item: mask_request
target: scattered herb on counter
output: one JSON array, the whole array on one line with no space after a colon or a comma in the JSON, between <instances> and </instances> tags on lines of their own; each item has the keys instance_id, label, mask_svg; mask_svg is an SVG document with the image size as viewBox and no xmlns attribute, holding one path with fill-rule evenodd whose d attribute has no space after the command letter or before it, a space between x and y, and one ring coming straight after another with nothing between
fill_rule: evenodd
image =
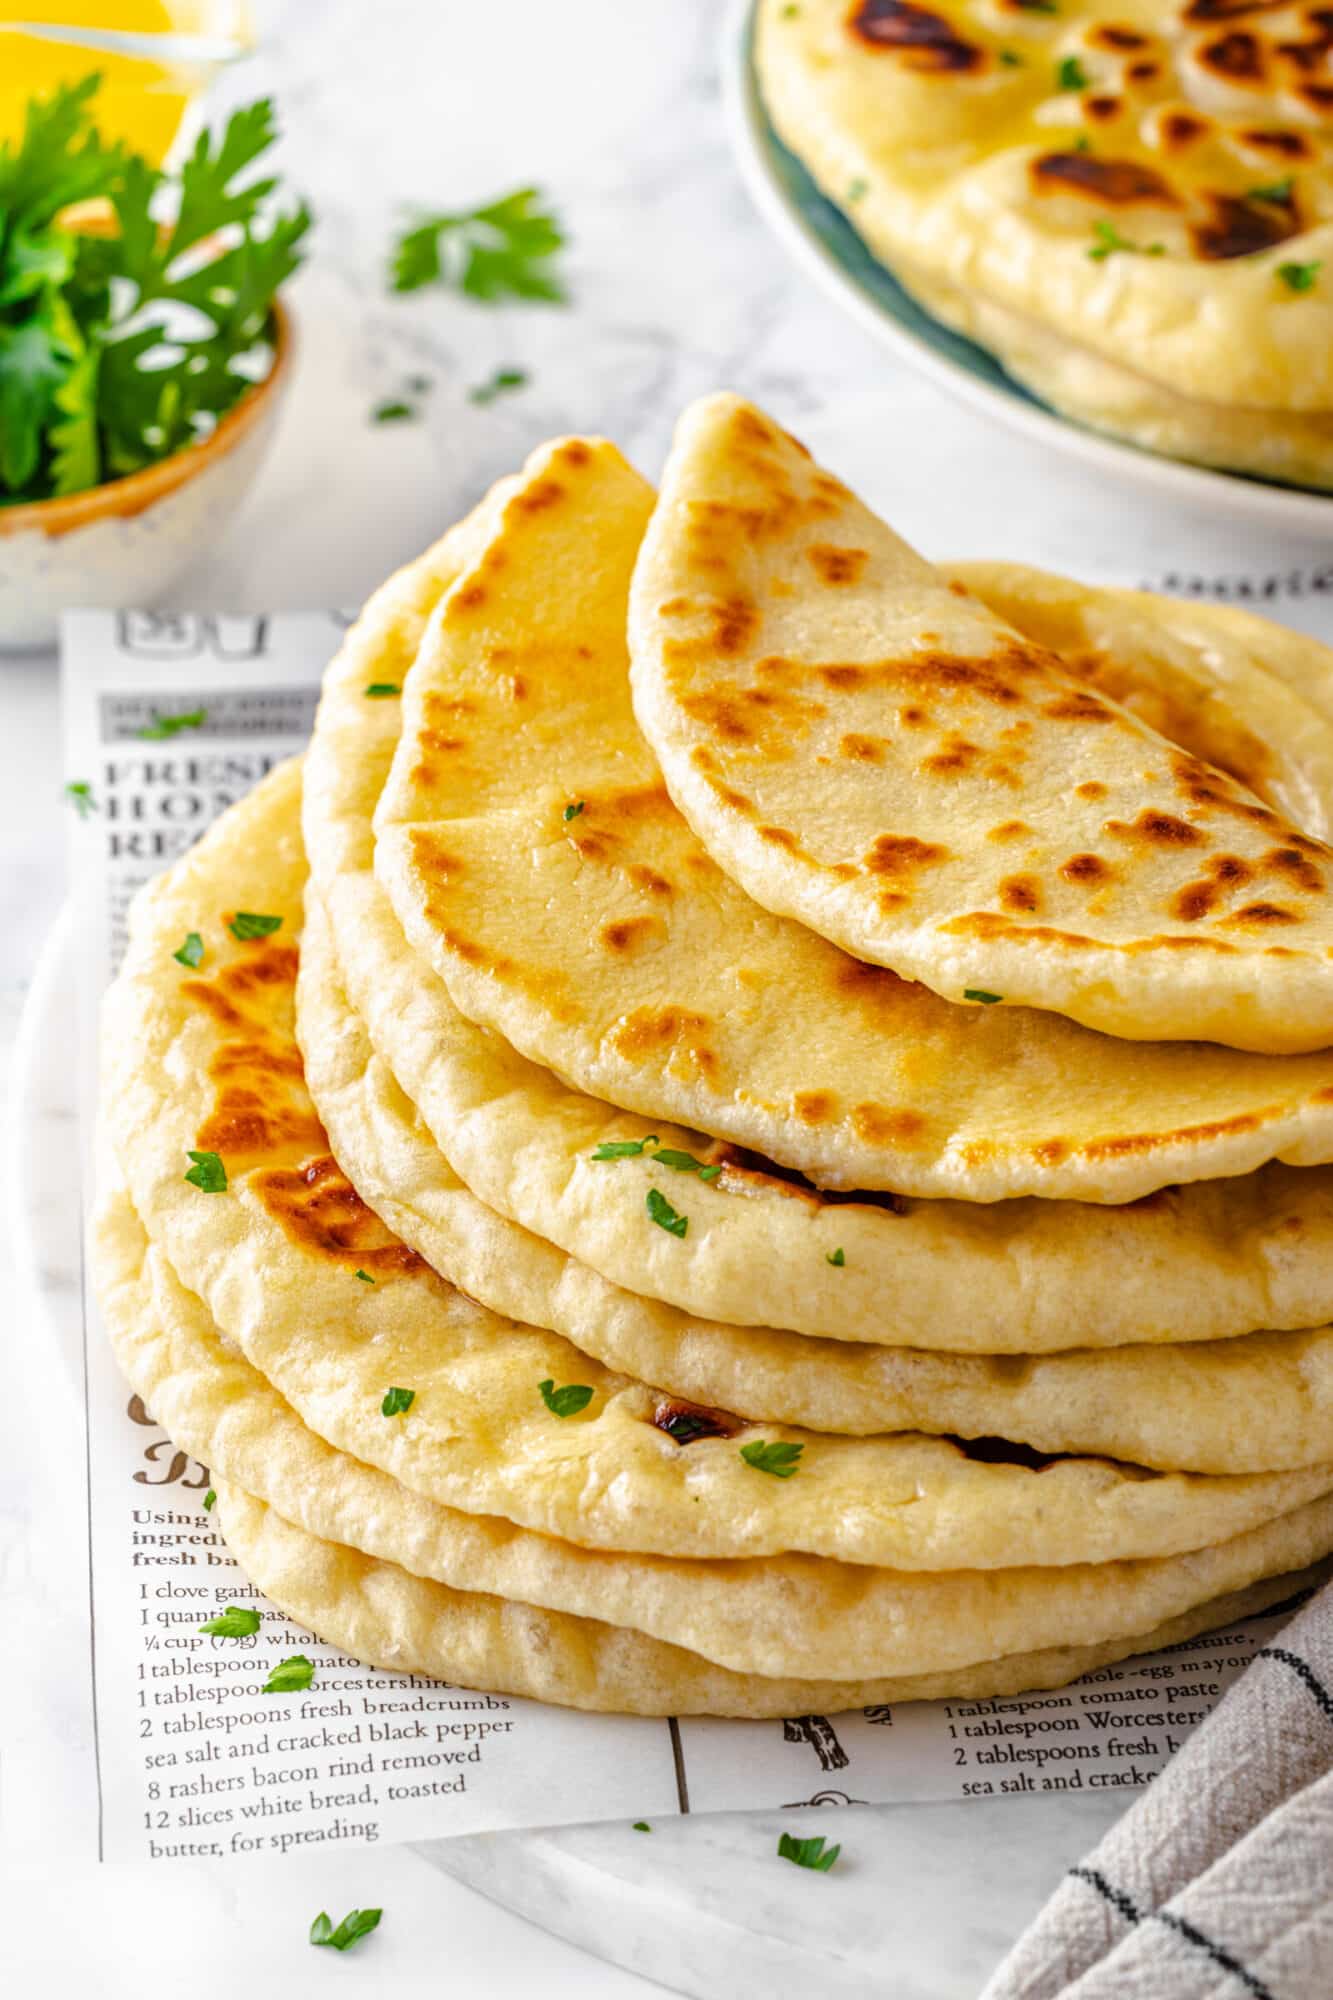
<instances>
[{"instance_id":1,"label":"scattered herb on counter","mask_svg":"<svg viewBox=\"0 0 1333 2000\"><path fill-rule=\"evenodd\" d=\"M386 1417L391 1417L408 1412L415 1399L416 1391L403 1387L389 1387L381 1403L381 1414Z\"/></svg>"},{"instance_id":2,"label":"scattered herb on counter","mask_svg":"<svg viewBox=\"0 0 1333 2000\"><path fill-rule=\"evenodd\" d=\"M545 1405L551 1413L562 1419L577 1415L590 1404L594 1391L589 1385L571 1384L557 1388L550 1377L538 1384L540 1394Z\"/></svg>"},{"instance_id":3,"label":"scattered herb on counter","mask_svg":"<svg viewBox=\"0 0 1333 2000\"><path fill-rule=\"evenodd\" d=\"M1061 91L1082 91L1089 86L1090 80L1079 58L1072 55L1060 60L1056 67L1056 88Z\"/></svg>"},{"instance_id":4,"label":"scattered herb on counter","mask_svg":"<svg viewBox=\"0 0 1333 2000\"><path fill-rule=\"evenodd\" d=\"M601 1142L594 1151L591 1156L594 1161L606 1161L639 1156L643 1154L646 1148L659 1144L658 1135L648 1135L644 1138L636 1141Z\"/></svg>"},{"instance_id":5,"label":"scattered herb on counter","mask_svg":"<svg viewBox=\"0 0 1333 2000\"><path fill-rule=\"evenodd\" d=\"M168 740L185 731L202 727L207 721L207 710L202 707L185 713L167 716L154 712L152 723L141 726L135 733L140 740L159 741Z\"/></svg>"},{"instance_id":6,"label":"scattered herb on counter","mask_svg":"<svg viewBox=\"0 0 1333 2000\"><path fill-rule=\"evenodd\" d=\"M251 912L237 912L229 921L228 928L238 941L251 941L272 935L282 927L283 917Z\"/></svg>"},{"instance_id":7,"label":"scattered herb on counter","mask_svg":"<svg viewBox=\"0 0 1333 2000\"><path fill-rule=\"evenodd\" d=\"M226 1170L220 1155L216 1152L189 1150L186 1156L194 1163L184 1177L187 1182L208 1193L225 1192L228 1186Z\"/></svg>"},{"instance_id":8,"label":"scattered herb on counter","mask_svg":"<svg viewBox=\"0 0 1333 2000\"><path fill-rule=\"evenodd\" d=\"M304 1654L296 1654L281 1661L271 1671L262 1691L279 1693L302 1692L307 1690L313 1685L314 1665Z\"/></svg>"},{"instance_id":9,"label":"scattered herb on counter","mask_svg":"<svg viewBox=\"0 0 1333 2000\"><path fill-rule=\"evenodd\" d=\"M757 1440L740 1448L740 1457L752 1468L782 1479L790 1478L797 1472L805 1444L782 1441Z\"/></svg>"},{"instance_id":10,"label":"scattered herb on counter","mask_svg":"<svg viewBox=\"0 0 1333 2000\"><path fill-rule=\"evenodd\" d=\"M469 402L479 406L488 406L501 396L527 386L529 377L525 370L510 366L496 369L487 382L473 386L468 393Z\"/></svg>"},{"instance_id":11,"label":"scattered herb on counter","mask_svg":"<svg viewBox=\"0 0 1333 2000\"><path fill-rule=\"evenodd\" d=\"M828 1264L836 1268L843 1268L846 1262L845 1253L841 1246L827 1254L826 1260Z\"/></svg>"},{"instance_id":12,"label":"scattered herb on counter","mask_svg":"<svg viewBox=\"0 0 1333 2000\"><path fill-rule=\"evenodd\" d=\"M175 961L190 969L197 969L204 959L204 946L201 934L192 930L186 936L182 944L171 956Z\"/></svg>"},{"instance_id":13,"label":"scattered herb on counter","mask_svg":"<svg viewBox=\"0 0 1333 2000\"><path fill-rule=\"evenodd\" d=\"M1298 294L1307 293L1313 289L1322 266L1322 260L1314 260L1306 263L1286 262L1277 267L1277 277L1292 292Z\"/></svg>"},{"instance_id":14,"label":"scattered herb on counter","mask_svg":"<svg viewBox=\"0 0 1333 2000\"><path fill-rule=\"evenodd\" d=\"M364 688L363 693L366 698L377 699L397 696L401 694L401 684L386 682L372 682Z\"/></svg>"},{"instance_id":15,"label":"scattered herb on counter","mask_svg":"<svg viewBox=\"0 0 1333 2000\"><path fill-rule=\"evenodd\" d=\"M643 1821L633 1823L633 1830L642 1832L651 1833L652 1829L650 1823Z\"/></svg>"},{"instance_id":16,"label":"scattered herb on counter","mask_svg":"<svg viewBox=\"0 0 1333 2000\"><path fill-rule=\"evenodd\" d=\"M372 411L372 421L381 424L415 420L420 413L417 407L403 400L391 399L376 404Z\"/></svg>"},{"instance_id":17,"label":"scattered herb on counter","mask_svg":"<svg viewBox=\"0 0 1333 2000\"><path fill-rule=\"evenodd\" d=\"M272 363L273 295L298 264L310 217L304 206L272 215L273 178L244 178L275 138L272 104L264 99L234 112L220 133L201 133L192 151L171 176L98 133L93 105L100 79L95 75L28 101L22 137L0 148L0 504L30 502L82 491L161 461L206 436ZM70 206L94 200L107 203L113 225L108 233L80 232L64 220ZM174 201L174 221L159 224L163 193Z\"/></svg>"},{"instance_id":18,"label":"scattered herb on counter","mask_svg":"<svg viewBox=\"0 0 1333 2000\"><path fill-rule=\"evenodd\" d=\"M1165 246L1160 243L1140 245L1124 237L1113 222L1098 219L1092 226L1096 242L1087 248L1086 255L1093 261L1103 261L1116 252L1157 257L1165 254Z\"/></svg>"},{"instance_id":19,"label":"scattered herb on counter","mask_svg":"<svg viewBox=\"0 0 1333 2000\"><path fill-rule=\"evenodd\" d=\"M832 1869L842 1851L839 1843L827 1848L824 1836L793 1837L785 1832L780 1835L777 1850L778 1855L803 1868L826 1873Z\"/></svg>"},{"instance_id":20,"label":"scattered herb on counter","mask_svg":"<svg viewBox=\"0 0 1333 2000\"><path fill-rule=\"evenodd\" d=\"M646 1210L651 1220L658 1226L682 1240L686 1235L688 1227L688 1218L677 1211L658 1189L650 1188L646 1197Z\"/></svg>"},{"instance_id":21,"label":"scattered herb on counter","mask_svg":"<svg viewBox=\"0 0 1333 2000\"><path fill-rule=\"evenodd\" d=\"M985 1005L997 1004L1001 1003L1003 997L983 989L965 989L963 996L965 1000Z\"/></svg>"},{"instance_id":22,"label":"scattered herb on counter","mask_svg":"<svg viewBox=\"0 0 1333 2000\"><path fill-rule=\"evenodd\" d=\"M310 1925L309 1942L315 1946L327 1946L340 1952L346 1951L378 1927L382 1916L382 1909L351 1910L335 1928L326 1912L321 1912Z\"/></svg>"},{"instance_id":23,"label":"scattered herb on counter","mask_svg":"<svg viewBox=\"0 0 1333 2000\"><path fill-rule=\"evenodd\" d=\"M391 281L394 290L407 293L436 282L486 304L510 298L563 304L567 294L549 262L566 241L556 217L542 210L540 190L528 186L468 211L443 212L423 217L397 239L392 252Z\"/></svg>"},{"instance_id":24,"label":"scattered herb on counter","mask_svg":"<svg viewBox=\"0 0 1333 2000\"><path fill-rule=\"evenodd\" d=\"M260 1613L252 1608L236 1605L232 1605L225 1608L221 1614L198 1627L198 1631L212 1636L229 1637L250 1637L259 1630L261 1619Z\"/></svg>"},{"instance_id":25,"label":"scattered herb on counter","mask_svg":"<svg viewBox=\"0 0 1333 2000\"><path fill-rule=\"evenodd\" d=\"M74 807L81 819L86 819L89 814L99 810L92 794L91 784L87 781L68 781L64 788L65 797Z\"/></svg>"},{"instance_id":26,"label":"scattered herb on counter","mask_svg":"<svg viewBox=\"0 0 1333 2000\"><path fill-rule=\"evenodd\" d=\"M210 1512L215 1508L217 1497L215 1489L210 1487L204 1497L203 1504L204 1510Z\"/></svg>"},{"instance_id":27,"label":"scattered herb on counter","mask_svg":"<svg viewBox=\"0 0 1333 2000\"><path fill-rule=\"evenodd\" d=\"M563 812L563 819L567 823L581 815L585 811L586 801L578 800L565 805Z\"/></svg>"}]
</instances>

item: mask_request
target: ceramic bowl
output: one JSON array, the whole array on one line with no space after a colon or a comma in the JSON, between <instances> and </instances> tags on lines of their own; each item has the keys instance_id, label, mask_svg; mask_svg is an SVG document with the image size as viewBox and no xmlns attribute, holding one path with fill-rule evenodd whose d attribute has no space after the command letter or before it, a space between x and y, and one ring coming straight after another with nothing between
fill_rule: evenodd
<instances>
[{"instance_id":1,"label":"ceramic bowl","mask_svg":"<svg viewBox=\"0 0 1333 2000\"><path fill-rule=\"evenodd\" d=\"M76 606L117 609L152 604L195 557L213 545L252 482L269 441L291 367L293 338L289 314L274 302L274 355L268 374L244 394L207 438L146 469L78 493L29 504L0 506L0 652L26 651L55 645L61 611Z\"/></svg>"}]
</instances>

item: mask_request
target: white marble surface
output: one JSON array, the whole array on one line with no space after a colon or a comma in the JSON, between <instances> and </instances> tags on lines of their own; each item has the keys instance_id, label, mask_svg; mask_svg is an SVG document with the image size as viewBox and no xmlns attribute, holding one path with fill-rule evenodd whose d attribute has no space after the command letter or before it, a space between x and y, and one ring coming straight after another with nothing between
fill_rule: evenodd
<instances>
[{"instance_id":1,"label":"white marble surface","mask_svg":"<svg viewBox=\"0 0 1333 2000\"><path fill-rule=\"evenodd\" d=\"M604 429L652 471L680 406L694 393L727 384L755 393L932 553L1005 555L1126 578L1329 567L1328 545L1261 542L1239 522L1179 513L988 426L906 373L796 276L755 219L728 156L717 103L717 0L514 0L506 7L421 0L256 0L264 52L227 84L232 95L274 91L287 132L285 165L320 217L312 262L294 290L301 353L274 450L241 517L176 590L174 602L221 610L354 602L542 437L560 428ZM596 1830L470 1843L451 1858L464 1877L590 1946L613 1937L638 1970L697 1994L892 1993L896 2000L966 2000L1066 1860L1097 1830L1070 1819L1052 1842L1038 1836L1024 1800L965 1808L914 1808L841 1818L849 1859L835 1876L806 1878L772 1860L774 1826L700 1821L611 1844ZM25 1994L56 1970L126 1995L175 1970L196 1996L306 1994L335 1974L340 1991L617 1997L649 1991L642 1978L598 1964L475 1896L409 1850L338 1854L266 1868L95 1869L28 1840L0 1876L0 1985ZM21 1716L35 1676L54 1674L82 1587L68 1386L13 1289L4 1327L23 1376L0 1400L0 1697L5 1775L23 1755ZM411 203L460 206L531 180L547 189L570 228L570 308L484 310L438 295L390 298L381 276L391 227ZM37 950L61 900L63 829L54 662L0 660L0 1047L7 1057ZM330 1967L303 1943L309 1915L369 1901L390 1913L372 1943ZM437 382L421 424L374 429L369 408L422 371ZM531 387L483 411L465 393L503 363L528 369Z\"/></svg>"}]
</instances>

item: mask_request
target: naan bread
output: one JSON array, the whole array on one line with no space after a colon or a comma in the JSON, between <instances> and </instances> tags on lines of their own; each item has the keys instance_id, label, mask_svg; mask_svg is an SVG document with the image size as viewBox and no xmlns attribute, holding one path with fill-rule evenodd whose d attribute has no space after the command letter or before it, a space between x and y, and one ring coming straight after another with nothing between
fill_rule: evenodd
<instances>
[{"instance_id":1,"label":"naan bread","mask_svg":"<svg viewBox=\"0 0 1333 2000\"><path fill-rule=\"evenodd\" d=\"M1262 1052L1314 1050L1333 1042L1333 851L1324 842L1333 729L1249 661L1177 645L1177 665L1236 734L1257 739L1269 798L1175 744L972 595L961 595L766 417L734 395L703 400L682 418L637 567L629 617L635 711L677 806L720 867L761 905L953 1001L1045 1008L1118 1037L1196 1039ZM1274 642L1304 655L1310 677L1333 681L1333 652L1285 634ZM1287 741L1281 726L1293 710L1306 730ZM1314 770L1301 769L1305 739L1315 746Z\"/></svg>"},{"instance_id":2,"label":"naan bread","mask_svg":"<svg viewBox=\"0 0 1333 2000\"><path fill-rule=\"evenodd\" d=\"M1141 1344L1100 1351L1082 1349L1023 1359L872 1346L702 1319L624 1289L478 1201L451 1170L349 1005L319 897L308 897L296 1001L307 1083L339 1162L360 1195L397 1235L470 1296L507 1317L551 1328L608 1366L700 1405L745 1410L754 1418L852 1435L894 1430L1015 1439L1044 1452L1089 1452L1147 1465L1218 1473L1269 1470L1323 1462L1333 1453L1333 1328L1297 1333L1261 1332L1193 1347ZM748 1220L758 1196L738 1204ZM755 1255L767 1254L756 1232Z\"/></svg>"},{"instance_id":3,"label":"naan bread","mask_svg":"<svg viewBox=\"0 0 1333 2000\"><path fill-rule=\"evenodd\" d=\"M403 733L377 813L376 873L415 952L445 983L458 1009L558 1076L650 1120L670 1119L758 1151L824 1185L989 1200L1016 1194L1126 1201L1170 1183L1243 1172L1273 1157L1311 1166L1333 1150L1333 1053L1277 1058L1200 1045L1123 1043L1032 1008L957 1005L836 950L802 926L765 912L715 867L671 804L630 708L624 637L625 597L649 492L609 445L570 441L539 450L504 507L485 552L439 604L405 685Z\"/></svg>"},{"instance_id":4,"label":"naan bread","mask_svg":"<svg viewBox=\"0 0 1333 2000\"><path fill-rule=\"evenodd\" d=\"M1277 1575L1192 1609L1136 1636L1086 1646L1062 1645L940 1673L856 1682L767 1680L730 1674L691 1653L600 1622L577 1619L488 1596L458 1592L295 1527L261 1501L220 1479L216 1514L223 1536L246 1574L281 1610L326 1641L380 1669L416 1672L463 1687L488 1689L586 1710L660 1716L708 1714L747 1718L780 1717L916 1699L972 1699L1056 1686L1133 1653L1151 1651L1261 1611L1323 1573ZM1298 1547L1317 1540L1303 1525L1288 1537Z\"/></svg>"},{"instance_id":5,"label":"naan bread","mask_svg":"<svg viewBox=\"0 0 1333 2000\"><path fill-rule=\"evenodd\" d=\"M595 1162L598 1147L643 1138L644 1126L573 1090L457 1011L442 980L410 948L374 873L372 816L400 738L400 702L364 697L367 684L402 681L435 605L459 573L460 548L482 525L475 514L374 596L327 673L305 771L303 816L314 881L336 942L340 979L376 1050L419 1113L447 1164L494 1211L549 1240L624 1289L730 1325L790 1327L815 1336L992 1353L1062 1349L1075 1328L1081 1345L1220 1338L1254 1329L1311 1327L1333 1317L1333 1173L1272 1167L1237 1180L1194 1183L1113 1212L1082 1203L834 1200L693 1130L657 1126L664 1146L727 1161L717 1182L691 1184L688 1236L680 1240L643 1224L647 1190L670 1179L643 1157ZM1103 669L1123 680L1136 669L1112 622ZM1162 684L1178 704L1180 671L1161 658ZM1222 725L1205 703L1210 746Z\"/></svg>"},{"instance_id":6,"label":"naan bread","mask_svg":"<svg viewBox=\"0 0 1333 2000\"><path fill-rule=\"evenodd\" d=\"M145 1231L235 1344L322 1438L433 1500L595 1547L688 1557L749 1557L796 1551L853 1563L926 1570L1099 1562L1200 1548L1298 1507L1333 1485L1333 1467L1214 1479L1071 1457L1036 1466L1024 1448L975 1448L909 1433L857 1439L797 1432L762 1437L741 1412L709 1420L710 1433L681 1442L666 1429L678 1413L654 1388L610 1372L553 1334L500 1319L432 1274L362 1203L332 1155L305 1085L291 1014L304 867L299 838L299 766L274 772L137 900L128 954L105 1003L102 1082L107 1132ZM801 1447L796 1476L773 1478L743 1460L741 1449L763 1441ZM209 1193L185 1178L191 1151L221 1156L228 1186ZM237 941L223 922L236 909L281 919L279 930ZM562 1419L543 1400L540 1384L589 1390L582 1412ZM191 930L205 941L201 966L181 966L172 949ZM390 1421L380 1409L387 1388L413 1390L411 1409Z\"/></svg>"},{"instance_id":7,"label":"naan bread","mask_svg":"<svg viewBox=\"0 0 1333 2000\"><path fill-rule=\"evenodd\" d=\"M175 1443L209 1466L216 1484L240 1482L304 1530L454 1588L594 1618L680 1645L733 1672L770 1675L823 1674L843 1680L886 1673L954 1670L996 1651L1058 1643L1076 1625L1090 1643L1107 1640L1164 1603L1190 1604L1214 1573L1246 1575L1272 1546L1272 1536L1204 1552L1201 1575L1188 1556L1150 1562L1035 1570L917 1576L790 1556L763 1561L688 1562L586 1549L488 1517L439 1506L319 1439L255 1368L224 1345L201 1302L184 1288L159 1248L151 1246L126 1199L104 1200L95 1235L97 1276L114 1350L131 1384ZM1282 1548L1295 1520L1288 1516L1279 1527ZM1333 1539L1333 1503L1321 1513Z\"/></svg>"},{"instance_id":8,"label":"naan bread","mask_svg":"<svg viewBox=\"0 0 1333 2000\"><path fill-rule=\"evenodd\" d=\"M758 0L756 56L765 102L779 134L903 284L942 318L990 347L1013 373L1069 415L1157 450L1296 482L1333 486L1333 38L1326 8L1261 0L1190 0L1176 5L1065 0L1057 7L1024 6L1021 0L800 0Z\"/></svg>"}]
</instances>

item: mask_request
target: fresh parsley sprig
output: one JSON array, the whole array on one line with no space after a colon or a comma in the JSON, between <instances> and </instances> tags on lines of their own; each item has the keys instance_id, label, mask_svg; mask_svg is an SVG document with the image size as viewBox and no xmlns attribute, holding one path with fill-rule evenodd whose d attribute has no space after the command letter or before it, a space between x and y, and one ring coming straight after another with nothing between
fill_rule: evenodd
<instances>
[{"instance_id":1,"label":"fresh parsley sprig","mask_svg":"<svg viewBox=\"0 0 1333 2000\"><path fill-rule=\"evenodd\" d=\"M225 1637L250 1637L259 1630L261 1620L259 1612L249 1607L233 1605L227 1607L213 1619L199 1626L199 1631L212 1636Z\"/></svg>"},{"instance_id":2,"label":"fresh parsley sprig","mask_svg":"<svg viewBox=\"0 0 1333 2000\"><path fill-rule=\"evenodd\" d=\"M305 1654L297 1654L286 1658L273 1667L264 1685L263 1692L281 1693L304 1692L312 1686L315 1665Z\"/></svg>"},{"instance_id":3,"label":"fresh parsley sprig","mask_svg":"<svg viewBox=\"0 0 1333 2000\"><path fill-rule=\"evenodd\" d=\"M803 1443L765 1440L758 1440L740 1447L740 1455L743 1461L752 1468L782 1479L790 1478L798 1471L800 1459L805 1448Z\"/></svg>"},{"instance_id":4,"label":"fresh parsley sprig","mask_svg":"<svg viewBox=\"0 0 1333 2000\"><path fill-rule=\"evenodd\" d=\"M326 1912L319 1913L310 1926L309 1941L312 1946L326 1946L343 1953L378 1927L383 1913L381 1909L351 1910L335 1928Z\"/></svg>"},{"instance_id":5,"label":"fresh parsley sprig","mask_svg":"<svg viewBox=\"0 0 1333 2000\"><path fill-rule=\"evenodd\" d=\"M571 1384L558 1387L550 1377L539 1383L539 1392L546 1407L551 1413L560 1418L568 1418L582 1412L591 1402L594 1392L591 1386L580 1384Z\"/></svg>"},{"instance_id":6,"label":"fresh parsley sprig","mask_svg":"<svg viewBox=\"0 0 1333 2000\"><path fill-rule=\"evenodd\" d=\"M540 190L528 186L470 210L441 212L421 217L397 239L392 251L391 280L394 291L409 292L437 283L486 304L508 299L564 303L567 295L550 262L566 241L556 217L543 208Z\"/></svg>"},{"instance_id":7,"label":"fresh parsley sprig","mask_svg":"<svg viewBox=\"0 0 1333 2000\"><path fill-rule=\"evenodd\" d=\"M21 138L0 148L0 504L36 501L77 492L160 461L205 436L263 371L271 357L272 298L297 265L310 218L304 206L271 214L275 181L249 172L276 137L268 99L235 111L220 134L204 132L174 178L98 134L93 111L100 78L91 76L28 103ZM75 231L64 218L69 205L95 198L108 204L115 226L107 235ZM162 209L174 207L174 221L162 223Z\"/></svg>"}]
</instances>

